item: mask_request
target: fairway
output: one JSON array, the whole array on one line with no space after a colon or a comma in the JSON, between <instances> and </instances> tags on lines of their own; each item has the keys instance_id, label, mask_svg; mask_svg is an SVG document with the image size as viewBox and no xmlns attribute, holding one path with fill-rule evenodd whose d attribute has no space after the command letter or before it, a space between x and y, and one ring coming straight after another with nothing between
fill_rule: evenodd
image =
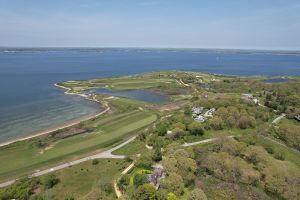
<instances>
[{"instance_id":1,"label":"fairway","mask_svg":"<svg viewBox=\"0 0 300 200\"><path fill-rule=\"evenodd\" d=\"M102 87L107 87L114 90L128 90L141 89L156 88L162 86L168 86L170 87L178 84L174 79L166 78L154 78L150 76L141 77L137 77L131 76L133 77L122 77L118 78L102 79L97 79L86 81L69 81L62 83L58 84L66 87L71 88L73 92L74 91L79 92L80 90L84 90L89 88Z\"/></svg>"},{"instance_id":2,"label":"fairway","mask_svg":"<svg viewBox=\"0 0 300 200\"><path fill-rule=\"evenodd\" d=\"M71 160L79 157L84 154L97 150L101 150L110 146L133 134L138 130L150 124L156 120L156 115L148 112L136 111L135 111L107 117L93 123L96 128L94 132L82 134L60 140L51 144L51 148L43 151L34 145L29 141L23 141L1 148L0 155L1 164L0 167L0 180L4 180L26 173L32 172L35 170L51 165L55 164L66 159Z\"/></svg>"}]
</instances>

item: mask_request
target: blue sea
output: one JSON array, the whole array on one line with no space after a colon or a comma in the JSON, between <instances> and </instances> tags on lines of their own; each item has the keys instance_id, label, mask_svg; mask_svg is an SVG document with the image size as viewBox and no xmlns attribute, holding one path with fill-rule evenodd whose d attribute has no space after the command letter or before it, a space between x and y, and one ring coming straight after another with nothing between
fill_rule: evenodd
<instances>
[{"instance_id":1,"label":"blue sea","mask_svg":"<svg viewBox=\"0 0 300 200\"><path fill-rule=\"evenodd\" d=\"M127 49L123 48L83 49L14 49L0 48L0 83L1 87L0 98L0 142L3 142L22 137L27 136L35 132L47 129L80 117L93 114L101 109L97 104L90 102L78 97L63 94L63 90L53 87L54 83L68 80L91 79L89 78L116 76L134 74L152 71L167 70L180 70L210 72L211 73L233 75L266 75L271 76L300 75L300 52L294 52L222 50L188 49Z\"/></svg>"}]
</instances>

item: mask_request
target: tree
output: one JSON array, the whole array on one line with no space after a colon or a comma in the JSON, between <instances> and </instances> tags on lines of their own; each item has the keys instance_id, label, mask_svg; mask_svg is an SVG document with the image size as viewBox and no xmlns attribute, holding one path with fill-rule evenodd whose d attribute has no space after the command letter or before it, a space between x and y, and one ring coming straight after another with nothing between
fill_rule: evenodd
<instances>
[{"instance_id":1,"label":"tree","mask_svg":"<svg viewBox=\"0 0 300 200\"><path fill-rule=\"evenodd\" d=\"M137 173L139 174L135 174L133 184L134 182L134 186L137 187L142 185L148 182L148 178L146 174L142 173Z\"/></svg>"},{"instance_id":2,"label":"tree","mask_svg":"<svg viewBox=\"0 0 300 200\"><path fill-rule=\"evenodd\" d=\"M178 200L178 199L174 193L170 192L169 194L168 192L167 199L168 200Z\"/></svg>"},{"instance_id":3,"label":"tree","mask_svg":"<svg viewBox=\"0 0 300 200\"><path fill-rule=\"evenodd\" d=\"M207 198L204 192L202 191L204 190L199 189L195 189L189 193L188 200L207 200Z\"/></svg>"},{"instance_id":4,"label":"tree","mask_svg":"<svg viewBox=\"0 0 300 200\"><path fill-rule=\"evenodd\" d=\"M152 185L147 183L147 184L142 185L138 187L135 191L133 195L133 198L137 200L154 200L156 195L156 188Z\"/></svg>"},{"instance_id":5,"label":"tree","mask_svg":"<svg viewBox=\"0 0 300 200\"><path fill-rule=\"evenodd\" d=\"M136 166L142 168L151 169L151 167L153 163L152 159L152 155L151 152L148 152L143 154L137 159Z\"/></svg>"},{"instance_id":6,"label":"tree","mask_svg":"<svg viewBox=\"0 0 300 200\"><path fill-rule=\"evenodd\" d=\"M179 128L183 130L187 129L186 128L185 124L181 123L182 122L178 122L174 124L173 123L171 127L174 129L175 128Z\"/></svg>"},{"instance_id":7,"label":"tree","mask_svg":"<svg viewBox=\"0 0 300 200\"><path fill-rule=\"evenodd\" d=\"M201 124L197 122L193 122L188 125L188 130L189 130L191 134L196 135L202 135L204 134L204 130Z\"/></svg>"},{"instance_id":8,"label":"tree","mask_svg":"<svg viewBox=\"0 0 300 200\"><path fill-rule=\"evenodd\" d=\"M162 160L162 156L161 149L160 147L156 147L152 156L153 161L158 162Z\"/></svg>"},{"instance_id":9,"label":"tree","mask_svg":"<svg viewBox=\"0 0 300 200\"><path fill-rule=\"evenodd\" d=\"M182 138L184 136L185 132L183 129L179 128L175 128L172 130L172 134L170 136L171 138L176 139Z\"/></svg>"},{"instance_id":10,"label":"tree","mask_svg":"<svg viewBox=\"0 0 300 200\"><path fill-rule=\"evenodd\" d=\"M171 173L170 175L165 178L161 180L160 186L161 188L173 193L179 196L183 194L184 190L184 186L182 177L179 175L175 173Z\"/></svg>"},{"instance_id":11,"label":"tree","mask_svg":"<svg viewBox=\"0 0 300 200\"><path fill-rule=\"evenodd\" d=\"M191 108L188 106L187 105L184 109L184 114L190 116L192 113Z\"/></svg>"},{"instance_id":12,"label":"tree","mask_svg":"<svg viewBox=\"0 0 300 200\"><path fill-rule=\"evenodd\" d=\"M217 116L215 116L214 118L213 116L213 120L212 118L210 122L211 127L215 129L216 130L222 130L223 128L224 123L223 122L222 118L221 118Z\"/></svg>"},{"instance_id":13,"label":"tree","mask_svg":"<svg viewBox=\"0 0 300 200\"><path fill-rule=\"evenodd\" d=\"M251 127L255 127L256 123L255 119L253 117L244 115L242 116L241 117L238 122L238 127L241 129L246 129Z\"/></svg>"},{"instance_id":14,"label":"tree","mask_svg":"<svg viewBox=\"0 0 300 200\"><path fill-rule=\"evenodd\" d=\"M156 129L157 132L159 136L165 136L167 132L168 124L164 122L163 122L161 123L160 123Z\"/></svg>"}]
</instances>

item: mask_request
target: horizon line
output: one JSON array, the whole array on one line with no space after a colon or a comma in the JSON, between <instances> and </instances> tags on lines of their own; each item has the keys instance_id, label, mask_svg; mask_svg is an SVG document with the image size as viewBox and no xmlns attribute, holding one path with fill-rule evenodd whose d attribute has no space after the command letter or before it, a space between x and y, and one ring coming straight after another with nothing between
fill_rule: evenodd
<instances>
[{"instance_id":1,"label":"horizon line","mask_svg":"<svg viewBox=\"0 0 300 200\"><path fill-rule=\"evenodd\" d=\"M91 46L0 46L1 49L6 48L11 48L22 49L20 48L27 49L76 49L162 49L169 50L167 49L173 50L171 49L184 50L227 50L246 51L286 51L299 52L300 50L300 49L277 49L257 48L223 48L203 47L151 47L147 46L143 47L136 47L132 46L128 47L124 46L97 46L99 47Z\"/></svg>"}]
</instances>

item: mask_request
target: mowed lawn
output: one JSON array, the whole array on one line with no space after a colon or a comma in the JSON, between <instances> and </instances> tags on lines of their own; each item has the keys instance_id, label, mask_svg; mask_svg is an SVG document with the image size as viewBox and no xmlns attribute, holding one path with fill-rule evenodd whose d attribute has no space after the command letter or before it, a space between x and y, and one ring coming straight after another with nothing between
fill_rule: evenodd
<instances>
[{"instance_id":1,"label":"mowed lawn","mask_svg":"<svg viewBox=\"0 0 300 200\"><path fill-rule=\"evenodd\" d=\"M59 140L51 144L50 143L50 148L44 150L38 147L29 141L24 141L20 142L0 148L0 159L1 163L0 168L0 179L1 181L25 174L31 173L35 170L45 168L56 164L63 161L76 159L88 153L96 151L102 150L122 141L124 139L135 133L140 129L152 123L156 120L157 116L149 112L141 111L137 111L139 110L107 117L93 123L96 129L93 133L82 134Z\"/></svg>"},{"instance_id":2,"label":"mowed lawn","mask_svg":"<svg viewBox=\"0 0 300 200\"><path fill-rule=\"evenodd\" d=\"M109 87L110 89L117 90L125 90L140 89L155 88L161 86L173 86L178 84L174 79L166 78L158 78L142 77L136 78L138 77L123 77L119 78L99 79L97 79L86 81L68 81L60 84L66 87L72 88L75 91L96 87Z\"/></svg>"}]
</instances>

